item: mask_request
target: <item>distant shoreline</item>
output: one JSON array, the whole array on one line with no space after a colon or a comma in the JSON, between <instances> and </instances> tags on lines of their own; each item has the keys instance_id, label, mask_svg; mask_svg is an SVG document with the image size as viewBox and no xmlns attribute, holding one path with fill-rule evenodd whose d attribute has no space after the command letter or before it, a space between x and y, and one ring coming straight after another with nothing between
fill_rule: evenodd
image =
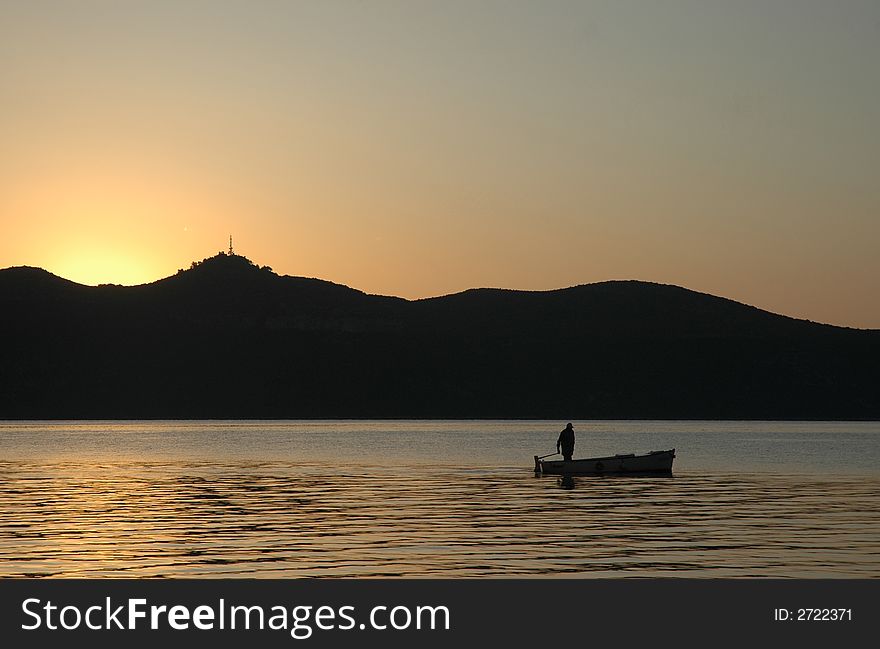
<instances>
[{"instance_id":1,"label":"distant shoreline","mask_svg":"<svg viewBox=\"0 0 880 649\"><path fill-rule=\"evenodd\" d=\"M241 419L312 419L491 420L501 415L512 420L561 419L743 421L880 421L880 331L841 328L778 315L737 302L675 286L636 281L612 281L544 292L479 289L417 302L373 295L317 279L281 276L238 255L217 255L156 283L133 288L86 288L35 269L0 270L0 339L0 416L4 419L201 419L206 416Z\"/></svg>"},{"instance_id":2,"label":"distant shoreline","mask_svg":"<svg viewBox=\"0 0 880 649\"><path fill-rule=\"evenodd\" d=\"M37 417L19 418L0 418L0 422L116 422L139 421L162 422L257 422L265 421L278 422L290 421L295 422L326 422L330 421L351 422L380 422L384 421L395 422L405 421L422 422L507 422L564 422L568 420L586 422L625 422L629 421L652 422L738 422L841 423L880 423L880 419L859 418L821 419L797 418L793 419L781 418L690 418L686 417L670 418L600 418L596 419L573 417L543 418L539 417L533 418L456 417L449 418L407 417L308 417L301 418L289 417L238 418L208 417L173 418L161 417L119 418L41 418Z\"/></svg>"}]
</instances>

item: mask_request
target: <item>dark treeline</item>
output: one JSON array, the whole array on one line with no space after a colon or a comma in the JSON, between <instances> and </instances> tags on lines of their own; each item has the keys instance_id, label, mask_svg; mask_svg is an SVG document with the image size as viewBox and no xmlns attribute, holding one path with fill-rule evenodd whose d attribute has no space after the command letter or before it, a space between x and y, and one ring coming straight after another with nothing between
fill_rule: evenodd
<instances>
[{"instance_id":1,"label":"dark treeline","mask_svg":"<svg viewBox=\"0 0 880 649\"><path fill-rule=\"evenodd\" d=\"M5 418L595 418L880 419L880 331L851 330L783 317L727 300L671 286L639 282L608 282L544 292L478 289L444 297L413 301L372 295L320 280L276 275L242 257L221 254L155 283L135 287L78 285L31 267L0 270L0 417Z\"/></svg>"}]
</instances>

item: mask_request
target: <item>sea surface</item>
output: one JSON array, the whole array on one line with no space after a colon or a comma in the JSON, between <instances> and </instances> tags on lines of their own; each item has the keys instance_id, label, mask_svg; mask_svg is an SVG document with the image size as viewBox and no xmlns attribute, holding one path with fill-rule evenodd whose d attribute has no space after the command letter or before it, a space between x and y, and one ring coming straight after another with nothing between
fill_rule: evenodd
<instances>
[{"instance_id":1,"label":"sea surface","mask_svg":"<svg viewBox=\"0 0 880 649\"><path fill-rule=\"evenodd\" d=\"M880 423L575 421L576 458L676 448L673 477L578 477L573 484L534 475L532 456L552 453L563 421L248 421L0 422L0 576L106 577L880 577Z\"/></svg>"}]
</instances>

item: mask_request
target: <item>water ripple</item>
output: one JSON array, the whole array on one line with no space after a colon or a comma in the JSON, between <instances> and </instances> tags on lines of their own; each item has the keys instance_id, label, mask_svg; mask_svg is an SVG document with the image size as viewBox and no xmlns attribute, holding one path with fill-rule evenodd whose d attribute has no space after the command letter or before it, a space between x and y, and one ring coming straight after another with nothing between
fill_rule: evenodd
<instances>
[{"instance_id":1,"label":"water ripple","mask_svg":"<svg viewBox=\"0 0 880 649\"><path fill-rule=\"evenodd\" d=\"M880 479L870 477L695 473L666 478L579 478L565 490L555 477L538 478L520 467L465 470L417 465L339 467L322 462L66 462L0 462L0 576L93 577L472 577L497 576L880 577Z\"/></svg>"}]
</instances>

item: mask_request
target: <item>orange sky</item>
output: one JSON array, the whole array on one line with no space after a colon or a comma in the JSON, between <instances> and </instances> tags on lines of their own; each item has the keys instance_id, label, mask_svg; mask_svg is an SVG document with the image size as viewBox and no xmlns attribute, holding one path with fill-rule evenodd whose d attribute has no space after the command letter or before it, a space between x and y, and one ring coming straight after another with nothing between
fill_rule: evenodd
<instances>
[{"instance_id":1,"label":"orange sky","mask_svg":"<svg viewBox=\"0 0 880 649\"><path fill-rule=\"evenodd\" d=\"M224 248L231 232L238 252L283 274L316 276L374 292L419 298L480 286L544 289L611 279L632 278L678 284L798 317L852 326L880 328L880 131L875 124L880 111L880 7L862 2L705 3L701 1L545 3L378 3L96 2L84 3L4 2L0 10L0 266L35 265L81 283L138 283L156 280Z\"/></svg>"}]
</instances>

